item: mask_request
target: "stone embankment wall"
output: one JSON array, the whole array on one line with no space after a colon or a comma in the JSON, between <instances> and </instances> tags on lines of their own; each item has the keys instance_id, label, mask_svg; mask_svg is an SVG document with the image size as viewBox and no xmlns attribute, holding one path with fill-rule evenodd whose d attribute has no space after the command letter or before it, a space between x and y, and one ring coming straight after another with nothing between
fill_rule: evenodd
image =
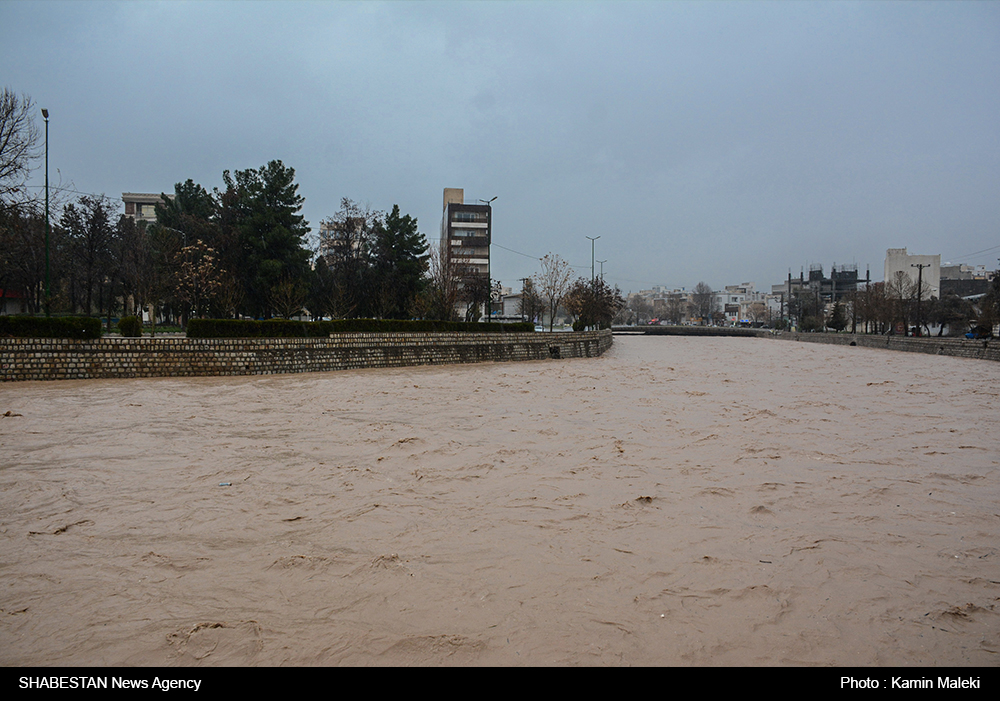
<instances>
[{"instance_id":1,"label":"stone embankment wall","mask_svg":"<svg viewBox=\"0 0 1000 701\"><path fill-rule=\"evenodd\" d=\"M251 375L494 361L512 361L592 357L600 355L613 345L610 330L575 333L366 333L334 334L327 338L205 339L171 338L105 338L97 340L47 339L0 339L0 381L182 376Z\"/></svg>"},{"instance_id":2,"label":"stone embankment wall","mask_svg":"<svg viewBox=\"0 0 1000 701\"><path fill-rule=\"evenodd\" d=\"M801 333L780 332L773 334L762 332L762 336L778 339L844 345L854 344L860 347L875 348L1000 361L1000 339L978 340L950 337L918 337L842 334L826 333Z\"/></svg>"},{"instance_id":3,"label":"stone embankment wall","mask_svg":"<svg viewBox=\"0 0 1000 701\"><path fill-rule=\"evenodd\" d=\"M625 334L690 336L746 336L751 337L759 335L759 331L754 329L735 327L689 326L674 326L643 325L639 326L615 326L611 328L614 333Z\"/></svg>"}]
</instances>

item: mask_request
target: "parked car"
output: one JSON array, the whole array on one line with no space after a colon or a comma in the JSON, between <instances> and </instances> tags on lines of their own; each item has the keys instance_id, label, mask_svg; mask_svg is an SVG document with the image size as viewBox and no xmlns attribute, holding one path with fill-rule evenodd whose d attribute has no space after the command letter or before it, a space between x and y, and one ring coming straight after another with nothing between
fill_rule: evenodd
<instances>
[{"instance_id":1,"label":"parked car","mask_svg":"<svg viewBox=\"0 0 1000 701\"><path fill-rule=\"evenodd\" d=\"M968 339L988 339L992 337L992 330L983 325L979 325L972 328L965 336Z\"/></svg>"}]
</instances>

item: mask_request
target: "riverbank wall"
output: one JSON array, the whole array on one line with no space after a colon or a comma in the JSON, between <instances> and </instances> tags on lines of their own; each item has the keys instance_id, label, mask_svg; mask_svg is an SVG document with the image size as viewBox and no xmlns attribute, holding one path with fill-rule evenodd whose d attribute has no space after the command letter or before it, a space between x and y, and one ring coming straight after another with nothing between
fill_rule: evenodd
<instances>
[{"instance_id":1,"label":"riverbank wall","mask_svg":"<svg viewBox=\"0 0 1000 701\"><path fill-rule=\"evenodd\" d=\"M105 338L93 340L0 338L0 381L247 375L332 371L349 369L468 363L580 358L599 356L613 345L610 330L573 333L336 333L327 338L191 339L187 338Z\"/></svg>"},{"instance_id":2,"label":"riverbank wall","mask_svg":"<svg viewBox=\"0 0 1000 701\"><path fill-rule=\"evenodd\" d=\"M916 337L852 334L783 332L757 332L763 337L781 340L853 346L959 357L1000 361L1000 340L996 339L983 340L967 339L959 337Z\"/></svg>"}]
</instances>

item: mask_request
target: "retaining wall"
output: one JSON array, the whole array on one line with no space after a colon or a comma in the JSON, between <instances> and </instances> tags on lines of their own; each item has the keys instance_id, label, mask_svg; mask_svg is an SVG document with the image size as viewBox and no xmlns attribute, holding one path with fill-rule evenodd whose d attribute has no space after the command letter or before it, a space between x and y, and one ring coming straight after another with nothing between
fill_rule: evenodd
<instances>
[{"instance_id":1,"label":"retaining wall","mask_svg":"<svg viewBox=\"0 0 1000 701\"><path fill-rule=\"evenodd\" d=\"M802 333L780 332L773 334L760 334L773 339L844 345L854 344L860 347L884 349L1000 361L1000 339L976 340L951 337L916 337L822 333Z\"/></svg>"},{"instance_id":2,"label":"retaining wall","mask_svg":"<svg viewBox=\"0 0 1000 701\"><path fill-rule=\"evenodd\" d=\"M355 333L333 334L328 338L205 339L171 338L105 338L94 340L52 339L0 339L0 381L182 376L252 375L494 361L512 361L592 357L599 356L613 344L610 330L573 333Z\"/></svg>"},{"instance_id":3,"label":"retaining wall","mask_svg":"<svg viewBox=\"0 0 1000 701\"><path fill-rule=\"evenodd\" d=\"M687 326L640 325L642 326L612 326L613 333L628 334L661 335L688 336L743 336L752 337L758 335L760 330L738 327Z\"/></svg>"}]
</instances>

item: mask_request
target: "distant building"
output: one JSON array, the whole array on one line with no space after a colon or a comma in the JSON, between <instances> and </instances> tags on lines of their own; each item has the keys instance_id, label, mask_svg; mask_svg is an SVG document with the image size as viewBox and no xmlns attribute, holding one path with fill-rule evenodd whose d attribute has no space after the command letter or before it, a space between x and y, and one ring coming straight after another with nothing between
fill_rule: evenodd
<instances>
[{"instance_id":1,"label":"distant building","mask_svg":"<svg viewBox=\"0 0 1000 701\"><path fill-rule=\"evenodd\" d=\"M162 202L161 194L143 193L131 193L127 192L122 194L122 199L125 206L125 216L129 217L137 221L143 221L151 223L156 222L155 205ZM167 195L172 199L174 195Z\"/></svg>"},{"instance_id":2,"label":"distant building","mask_svg":"<svg viewBox=\"0 0 1000 701\"><path fill-rule=\"evenodd\" d=\"M987 293L989 289L992 276L990 272L986 270L984 265L951 264L947 262L940 267L941 277L940 281L942 297L952 294L967 298L976 298Z\"/></svg>"},{"instance_id":3,"label":"distant building","mask_svg":"<svg viewBox=\"0 0 1000 701\"><path fill-rule=\"evenodd\" d=\"M16 290L0 288L0 315L9 315L24 314L28 313L27 301L22 293Z\"/></svg>"},{"instance_id":4,"label":"distant building","mask_svg":"<svg viewBox=\"0 0 1000 701\"><path fill-rule=\"evenodd\" d=\"M783 304L787 304L793 293L797 291L802 295L807 292L815 296L821 301L828 304L835 304L857 290L859 282L865 282L865 280L859 280L857 264L843 264L839 266L834 263L831 268L831 275L826 278L822 265L811 265L807 279L803 270L797 279L792 277L790 272L785 284L772 285L772 295L779 296Z\"/></svg>"},{"instance_id":5,"label":"distant building","mask_svg":"<svg viewBox=\"0 0 1000 701\"><path fill-rule=\"evenodd\" d=\"M940 254L932 255L909 255L906 248L887 249L884 271L884 280L888 285L896 276L897 272L904 272L916 286L919 281L922 288L921 295L925 300L931 297L940 298L941 276Z\"/></svg>"},{"instance_id":6,"label":"distant building","mask_svg":"<svg viewBox=\"0 0 1000 701\"><path fill-rule=\"evenodd\" d=\"M987 280L991 279L991 271L987 271L984 265L951 264L946 262L940 268L941 280Z\"/></svg>"}]
</instances>

